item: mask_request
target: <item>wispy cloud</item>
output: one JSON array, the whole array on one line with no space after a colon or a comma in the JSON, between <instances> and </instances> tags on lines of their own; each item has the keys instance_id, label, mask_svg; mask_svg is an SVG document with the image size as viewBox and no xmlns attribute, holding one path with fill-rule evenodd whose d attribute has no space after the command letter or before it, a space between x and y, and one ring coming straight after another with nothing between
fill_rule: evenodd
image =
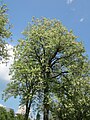
<instances>
[{"instance_id":1,"label":"wispy cloud","mask_svg":"<svg viewBox=\"0 0 90 120\"><path fill-rule=\"evenodd\" d=\"M0 63L0 80L4 80L9 81L10 79L9 73L9 69L11 65L13 62L13 56L14 58L13 53L12 47L13 48L11 45L8 45L7 48L9 51L9 55L11 56L8 63L7 64L7 65L3 63L4 64Z\"/></svg>"},{"instance_id":2,"label":"wispy cloud","mask_svg":"<svg viewBox=\"0 0 90 120\"><path fill-rule=\"evenodd\" d=\"M82 18L81 17L80 22L83 22L84 20L84 18Z\"/></svg>"},{"instance_id":3,"label":"wispy cloud","mask_svg":"<svg viewBox=\"0 0 90 120\"><path fill-rule=\"evenodd\" d=\"M67 0L67 4L70 4L74 2L74 0Z\"/></svg>"}]
</instances>

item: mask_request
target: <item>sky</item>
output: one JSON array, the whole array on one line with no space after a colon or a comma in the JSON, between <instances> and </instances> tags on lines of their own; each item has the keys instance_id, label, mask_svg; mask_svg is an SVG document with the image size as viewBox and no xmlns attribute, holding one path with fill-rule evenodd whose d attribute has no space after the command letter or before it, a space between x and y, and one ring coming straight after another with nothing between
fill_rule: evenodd
<instances>
[{"instance_id":1,"label":"sky","mask_svg":"<svg viewBox=\"0 0 90 120\"><path fill-rule=\"evenodd\" d=\"M44 17L52 19L55 18L61 21L64 26L69 30L72 29L75 35L79 37L77 38L82 41L85 47L86 51L86 53L90 60L90 48L89 50L90 44L90 6L90 0L4 0L4 3L6 3L8 8L9 8L8 12L8 16L11 24L13 24L14 27L11 30L13 34L12 38L14 41L15 42L12 44L16 44L18 39L22 38L23 37L21 33L25 28L27 26L28 22L31 22L33 16L36 16L34 17L38 18ZM13 108L16 112L17 111L19 103L19 99L18 98L16 99L12 98L10 99L6 102L4 102L1 98L2 91L6 88L7 83L11 82L10 81L10 77L8 76L10 64L13 62L12 58L11 58L8 65L6 67L5 63L4 65L0 65L0 104L2 104L7 107ZM13 54L12 52L9 54ZM10 44L9 48L11 46Z\"/></svg>"}]
</instances>

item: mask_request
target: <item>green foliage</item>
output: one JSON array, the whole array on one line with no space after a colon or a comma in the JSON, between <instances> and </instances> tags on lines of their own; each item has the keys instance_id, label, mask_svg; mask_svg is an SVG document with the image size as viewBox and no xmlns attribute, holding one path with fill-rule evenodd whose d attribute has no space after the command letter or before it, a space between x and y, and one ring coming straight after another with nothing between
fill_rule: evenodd
<instances>
[{"instance_id":1,"label":"green foliage","mask_svg":"<svg viewBox=\"0 0 90 120\"><path fill-rule=\"evenodd\" d=\"M15 116L15 120L25 120L25 119L24 115L20 114L18 114ZM30 120L30 118L27 119Z\"/></svg>"},{"instance_id":2,"label":"green foliage","mask_svg":"<svg viewBox=\"0 0 90 120\"><path fill-rule=\"evenodd\" d=\"M0 107L0 120L15 120L14 111L13 110L7 111L7 109L3 107Z\"/></svg>"},{"instance_id":3,"label":"green foliage","mask_svg":"<svg viewBox=\"0 0 90 120\"><path fill-rule=\"evenodd\" d=\"M0 58L5 58L6 60L8 55L7 52L6 42L5 41L7 37L8 39L11 35L9 21L6 13L7 11L7 6L4 4L0 6Z\"/></svg>"},{"instance_id":4,"label":"green foliage","mask_svg":"<svg viewBox=\"0 0 90 120\"><path fill-rule=\"evenodd\" d=\"M10 108L9 115L11 120L15 120L15 114L13 110L11 109Z\"/></svg>"},{"instance_id":5,"label":"green foliage","mask_svg":"<svg viewBox=\"0 0 90 120\"><path fill-rule=\"evenodd\" d=\"M6 109L2 107L0 107L0 120L7 120L8 116Z\"/></svg>"},{"instance_id":6,"label":"green foliage","mask_svg":"<svg viewBox=\"0 0 90 120\"><path fill-rule=\"evenodd\" d=\"M16 46L14 50L15 56L14 64L12 66L10 70L10 74L12 75L12 79L11 83L9 83L7 88L5 92L6 99L7 99L12 96L17 97L18 95L21 96L21 104L25 104L26 106L26 112L29 116L29 111L31 107L31 104L33 107L33 104L38 105L41 110L43 114L43 118L44 120L48 120L49 118L49 112L53 119L58 120L72 120L72 116L74 120L79 119L88 120L90 117L90 105L89 106L90 100L90 63L89 63L87 58L84 53L85 53L85 50L82 43L77 41L77 37L74 35L72 31L68 31L61 23L62 22L55 20L57 19L52 20L44 18L40 19L33 19L33 24L29 24L25 30L24 30L23 34L26 38L22 40L19 40L19 44Z\"/></svg>"},{"instance_id":7,"label":"green foliage","mask_svg":"<svg viewBox=\"0 0 90 120\"><path fill-rule=\"evenodd\" d=\"M0 107L0 120L25 120L25 119L24 115L20 114L15 115L14 111L13 111L11 108L9 112L7 109L8 108ZM29 118L28 120L30 120Z\"/></svg>"},{"instance_id":8,"label":"green foliage","mask_svg":"<svg viewBox=\"0 0 90 120\"><path fill-rule=\"evenodd\" d=\"M15 120L24 120L24 116L20 114L17 114L15 118Z\"/></svg>"}]
</instances>

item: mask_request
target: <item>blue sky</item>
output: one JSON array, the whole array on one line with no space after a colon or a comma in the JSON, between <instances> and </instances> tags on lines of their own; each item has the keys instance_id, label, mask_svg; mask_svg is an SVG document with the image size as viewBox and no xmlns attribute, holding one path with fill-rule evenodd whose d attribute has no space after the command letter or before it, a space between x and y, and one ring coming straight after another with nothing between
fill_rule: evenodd
<instances>
[{"instance_id":1,"label":"blue sky","mask_svg":"<svg viewBox=\"0 0 90 120\"><path fill-rule=\"evenodd\" d=\"M69 31L71 29L72 29L75 35L79 37L79 40L82 40L84 44L86 51L90 59L90 49L89 51L90 43L90 6L90 0L4 0L4 3L6 3L9 9L9 11L8 11L10 23L13 24L14 28L12 28L12 32L13 34L12 39L13 39L15 43L13 44L17 43L17 40L22 37L23 37L21 33L27 25L28 22L31 22L32 17L34 16L37 18L44 17L51 18L49 19L55 18L61 21L63 25L67 27ZM17 111L19 102L18 103L18 99L14 99L12 98L6 102L4 103L5 102L1 100L1 94L3 90L4 88L5 90L6 85L9 81L9 77L4 77L7 76L8 76L8 69L10 65L7 66L7 67L4 65L0 65L4 67L1 67L0 70L0 104L2 104L8 107L10 107ZM4 72L1 72L2 71Z\"/></svg>"}]
</instances>

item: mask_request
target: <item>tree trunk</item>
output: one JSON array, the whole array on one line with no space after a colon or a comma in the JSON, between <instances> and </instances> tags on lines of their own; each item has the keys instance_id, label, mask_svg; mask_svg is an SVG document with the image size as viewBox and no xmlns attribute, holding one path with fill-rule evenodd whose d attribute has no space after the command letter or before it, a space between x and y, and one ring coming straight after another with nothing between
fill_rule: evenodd
<instances>
[{"instance_id":1,"label":"tree trunk","mask_svg":"<svg viewBox=\"0 0 90 120\"><path fill-rule=\"evenodd\" d=\"M43 120L49 120L49 106L48 101L49 103L48 98L48 91L49 87L48 89L48 83L46 83L45 86L46 86L44 90L44 102L43 100L44 108L44 113Z\"/></svg>"},{"instance_id":2,"label":"tree trunk","mask_svg":"<svg viewBox=\"0 0 90 120\"><path fill-rule=\"evenodd\" d=\"M25 116L25 120L28 120L29 116L30 109L31 105L31 102L27 101L26 106L26 111Z\"/></svg>"},{"instance_id":3,"label":"tree trunk","mask_svg":"<svg viewBox=\"0 0 90 120\"><path fill-rule=\"evenodd\" d=\"M29 114L27 112L25 115L25 120L29 120L28 119Z\"/></svg>"},{"instance_id":4,"label":"tree trunk","mask_svg":"<svg viewBox=\"0 0 90 120\"><path fill-rule=\"evenodd\" d=\"M25 119L26 120L28 120L29 114L29 110L28 105L27 103L26 108Z\"/></svg>"},{"instance_id":5,"label":"tree trunk","mask_svg":"<svg viewBox=\"0 0 90 120\"><path fill-rule=\"evenodd\" d=\"M44 116L43 120L49 120L49 111L44 104Z\"/></svg>"}]
</instances>

